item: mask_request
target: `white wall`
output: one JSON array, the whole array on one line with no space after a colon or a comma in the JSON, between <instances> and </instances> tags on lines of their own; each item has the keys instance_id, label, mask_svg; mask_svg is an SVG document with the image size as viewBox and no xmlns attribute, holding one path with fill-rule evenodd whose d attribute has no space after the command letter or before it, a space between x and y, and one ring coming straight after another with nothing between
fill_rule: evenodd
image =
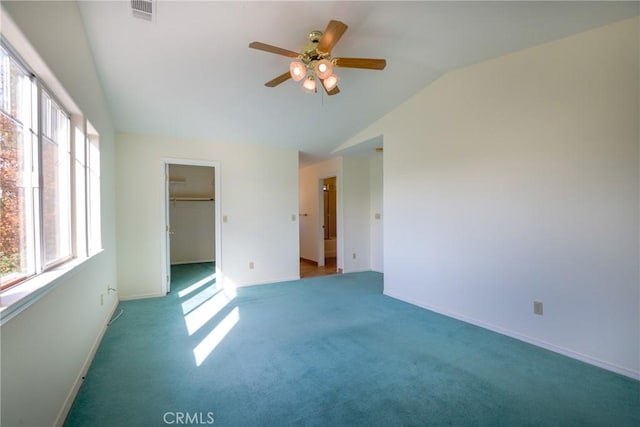
<instances>
[{"instance_id":1,"label":"white wall","mask_svg":"<svg viewBox=\"0 0 640 427\"><path fill-rule=\"evenodd\" d=\"M384 221L383 210L383 155L377 155L369 159L369 176L370 198L370 209L369 213L370 225L370 258L371 270L379 272L384 272L383 261L384 246L383 237L383 225Z\"/></svg>"},{"instance_id":2,"label":"white wall","mask_svg":"<svg viewBox=\"0 0 640 427\"><path fill-rule=\"evenodd\" d=\"M322 229L323 219L320 209L321 188L319 181L324 178L337 177L338 192L337 197L337 220L338 242L342 242L342 209L341 204L342 158L333 158L328 160L303 167L299 170L299 203L300 225L299 229L300 237L299 247L300 251L300 257L318 262L318 256L321 252L324 242L320 240L319 236L323 235ZM340 245L338 245L338 267L342 268L340 261Z\"/></svg>"},{"instance_id":3,"label":"white wall","mask_svg":"<svg viewBox=\"0 0 640 427\"><path fill-rule=\"evenodd\" d=\"M344 255L343 270L346 273L360 271L367 271L371 269L370 257L371 253L370 244L370 199L369 176L369 159L358 157L343 157L343 163L342 182L340 196L342 202L343 218L343 251Z\"/></svg>"},{"instance_id":4,"label":"white wall","mask_svg":"<svg viewBox=\"0 0 640 427\"><path fill-rule=\"evenodd\" d=\"M64 87L69 96L59 96L71 113L83 113L100 134L102 192L102 231L104 251L61 279L59 285L33 305L3 325L1 329L1 425L6 426L22 425L47 426L62 423L108 320L117 302L115 294L106 294L107 286L116 287L114 165L114 132L78 10L75 2L12 2L2 1L2 32L20 52L40 76L45 77L47 85L59 95L59 88ZM104 294L104 305L100 305L100 294ZM50 72L43 69L45 62Z\"/></svg>"},{"instance_id":5,"label":"white wall","mask_svg":"<svg viewBox=\"0 0 640 427\"><path fill-rule=\"evenodd\" d=\"M135 298L162 295L162 260L164 195L163 190L163 159L184 159L219 162L221 194L215 196L221 204L223 220L221 230L221 247L217 259L224 276L225 283L239 286L299 278L298 219L298 155L297 151L203 141L190 141L141 135L117 134L117 190L118 278L120 295L124 298ZM249 262L254 262L254 269L249 269Z\"/></svg>"},{"instance_id":6,"label":"white wall","mask_svg":"<svg viewBox=\"0 0 640 427\"><path fill-rule=\"evenodd\" d=\"M385 293L537 344L633 377L640 377L639 240L639 106L639 19L631 19L449 73L344 145L384 134ZM544 316L532 315L532 301L544 302Z\"/></svg>"}]
</instances>

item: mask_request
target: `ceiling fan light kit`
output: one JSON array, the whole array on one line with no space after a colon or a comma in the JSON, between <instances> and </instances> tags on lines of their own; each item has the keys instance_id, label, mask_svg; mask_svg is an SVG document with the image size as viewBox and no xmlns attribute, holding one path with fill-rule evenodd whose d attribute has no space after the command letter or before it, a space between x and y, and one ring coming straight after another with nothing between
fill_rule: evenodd
<instances>
[{"instance_id":1,"label":"ceiling fan light kit","mask_svg":"<svg viewBox=\"0 0 640 427\"><path fill-rule=\"evenodd\" d=\"M249 44L250 48L256 49L289 57L294 59L289 66L289 71L264 84L268 87L274 87L282 83L290 78L295 81L302 81L301 87L305 92L313 93L317 91L317 80L320 80L327 94L332 95L339 93L338 83L339 78L334 72L334 67L340 67L382 70L387 66L385 59L357 58L337 58L331 56L331 51L347 29L347 25L339 21L331 20L323 33L319 31L311 31L308 36L310 41L302 50L300 54L289 50L259 42L253 42Z\"/></svg>"}]
</instances>

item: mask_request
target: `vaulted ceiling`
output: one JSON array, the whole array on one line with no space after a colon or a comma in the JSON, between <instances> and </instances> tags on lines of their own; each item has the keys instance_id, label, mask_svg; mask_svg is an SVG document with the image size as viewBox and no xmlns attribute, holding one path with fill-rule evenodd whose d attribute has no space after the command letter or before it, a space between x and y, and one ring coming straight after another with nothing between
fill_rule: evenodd
<instances>
[{"instance_id":1,"label":"vaulted ceiling","mask_svg":"<svg viewBox=\"0 0 640 427\"><path fill-rule=\"evenodd\" d=\"M573 34L638 14L638 2L380 2L356 1L312 2L174 1L156 0L153 21L133 17L130 1L81 1L79 6L115 126L119 131L221 142L259 144L300 150L303 163L326 157L331 151L360 130L412 96L448 71ZM387 66L383 71L338 68L341 93L328 97L322 90L315 94L304 93L291 79L275 88L265 88L264 83L288 70L289 58L247 48L250 42L259 41L298 52L308 42L307 35L311 30L323 30L331 19L340 20L350 26L333 51L334 56L386 58Z\"/></svg>"}]
</instances>

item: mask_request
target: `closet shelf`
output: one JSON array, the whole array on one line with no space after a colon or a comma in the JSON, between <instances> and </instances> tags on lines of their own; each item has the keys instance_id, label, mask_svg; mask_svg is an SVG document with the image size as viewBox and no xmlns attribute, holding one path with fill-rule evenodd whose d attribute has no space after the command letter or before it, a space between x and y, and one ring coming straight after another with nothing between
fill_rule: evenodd
<instances>
[{"instance_id":1,"label":"closet shelf","mask_svg":"<svg viewBox=\"0 0 640 427\"><path fill-rule=\"evenodd\" d=\"M172 184L185 184L187 180L186 179L185 177L169 177L169 183Z\"/></svg>"}]
</instances>

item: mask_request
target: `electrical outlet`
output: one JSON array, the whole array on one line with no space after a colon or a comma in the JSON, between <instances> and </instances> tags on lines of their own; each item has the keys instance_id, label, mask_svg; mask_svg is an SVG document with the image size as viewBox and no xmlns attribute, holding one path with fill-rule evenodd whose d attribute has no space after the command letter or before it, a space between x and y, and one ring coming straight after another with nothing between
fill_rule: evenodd
<instances>
[{"instance_id":1,"label":"electrical outlet","mask_svg":"<svg viewBox=\"0 0 640 427\"><path fill-rule=\"evenodd\" d=\"M227 215L223 215L223 223L227 223L228 222L228 218Z\"/></svg>"},{"instance_id":2,"label":"electrical outlet","mask_svg":"<svg viewBox=\"0 0 640 427\"><path fill-rule=\"evenodd\" d=\"M381 214L379 213L375 213L374 217L377 221L378 220L381 218Z\"/></svg>"},{"instance_id":3,"label":"electrical outlet","mask_svg":"<svg viewBox=\"0 0 640 427\"><path fill-rule=\"evenodd\" d=\"M354 258L352 259L356 259L356 253L353 253L352 257Z\"/></svg>"},{"instance_id":4,"label":"electrical outlet","mask_svg":"<svg viewBox=\"0 0 640 427\"><path fill-rule=\"evenodd\" d=\"M541 315L543 315L543 303L538 301L534 301L533 304L533 308L534 314Z\"/></svg>"},{"instance_id":5,"label":"electrical outlet","mask_svg":"<svg viewBox=\"0 0 640 427\"><path fill-rule=\"evenodd\" d=\"M103 306L104 302L104 294L100 294L100 306Z\"/></svg>"},{"instance_id":6,"label":"electrical outlet","mask_svg":"<svg viewBox=\"0 0 640 427\"><path fill-rule=\"evenodd\" d=\"M291 217L292 222L295 222L296 220L296 214L292 214Z\"/></svg>"},{"instance_id":7,"label":"electrical outlet","mask_svg":"<svg viewBox=\"0 0 640 427\"><path fill-rule=\"evenodd\" d=\"M254 269L254 262L252 261L250 262L249 263L249 269Z\"/></svg>"}]
</instances>

